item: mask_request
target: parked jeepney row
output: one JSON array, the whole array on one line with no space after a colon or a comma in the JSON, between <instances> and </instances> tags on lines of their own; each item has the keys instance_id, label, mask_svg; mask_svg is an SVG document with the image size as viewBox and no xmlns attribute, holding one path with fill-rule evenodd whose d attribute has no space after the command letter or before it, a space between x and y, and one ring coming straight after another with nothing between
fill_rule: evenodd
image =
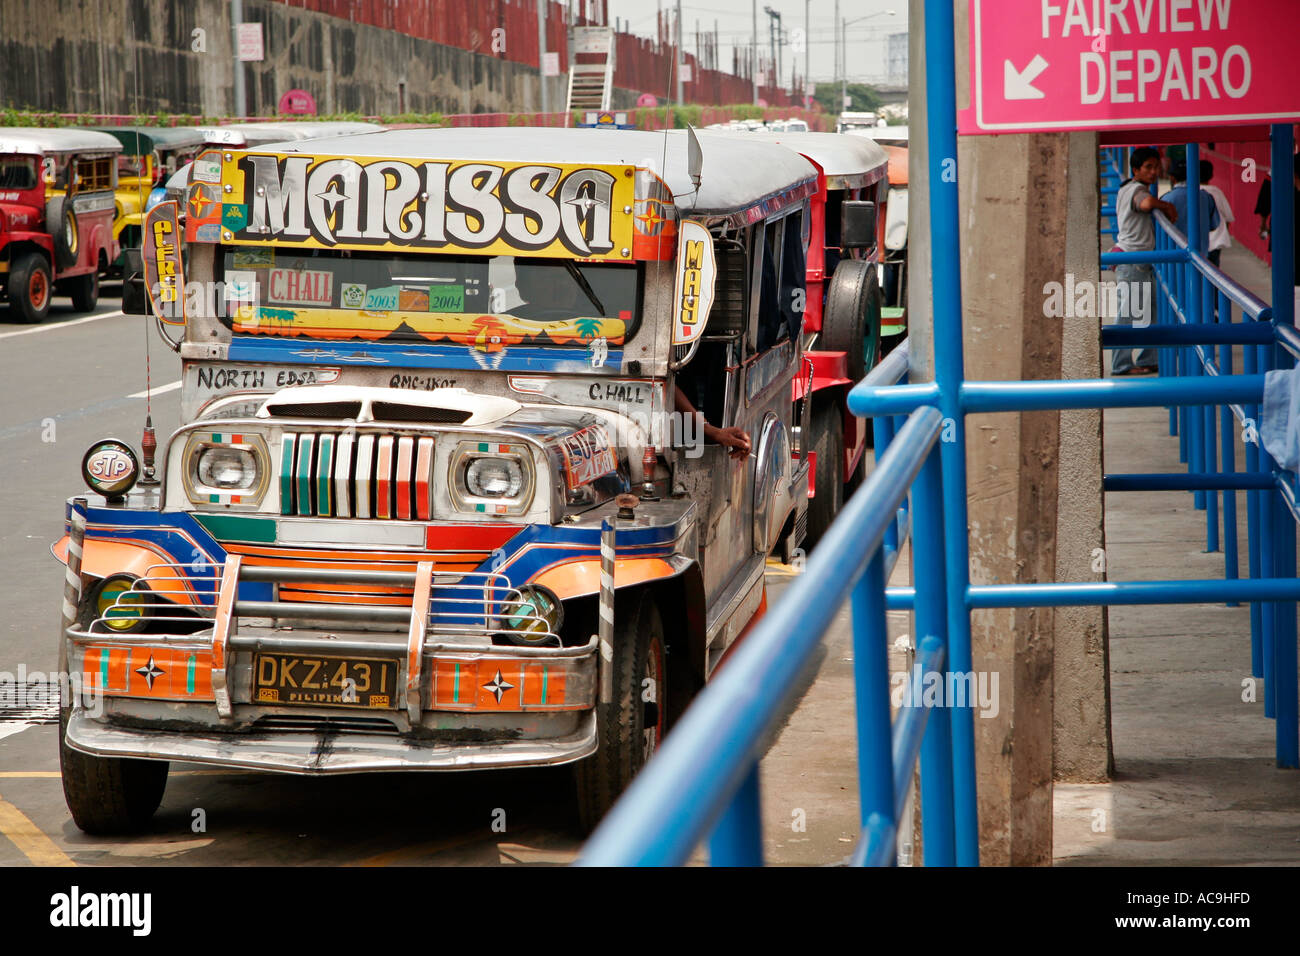
<instances>
[{"instance_id":1,"label":"parked jeepney row","mask_svg":"<svg viewBox=\"0 0 1300 956\"><path fill-rule=\"evenodd\" d=\"M792 555L823 532L866 462L866 434L844 406L847 389L879 360L888 155L867 138L812 133L652 132L514 128L392 130L263 143L205 145L156 192L141 220L143 295L164 339L182 358L181 428L153 449L104 438L81 461L87 493L68 499L65 536L53 548L72 574L59 648L61 669L80 679L61 711L60 756L65 795L76 824L92 834L142 826L162 800L170 761L304 774L572 765L580 820L594 826L766 605L764 570L769 553Z\"/></svg>"}]
</instances>

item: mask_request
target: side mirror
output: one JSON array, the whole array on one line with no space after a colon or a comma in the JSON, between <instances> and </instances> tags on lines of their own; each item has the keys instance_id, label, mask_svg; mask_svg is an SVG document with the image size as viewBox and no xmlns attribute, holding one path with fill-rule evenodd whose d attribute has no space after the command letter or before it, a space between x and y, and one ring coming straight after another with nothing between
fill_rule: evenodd
<instances>
[{"instance_id":1,"label":"side mirror","mask_svg":"<svg viewBox=\"0 0 1300 956\"><path fill-rule=\"evenodd\" d=\"M124 314L133 315L149 315L149 300L144 288L143 267L143 258L141 250L136 247L123 250L124 257L122 309Z\"/></svg>"},{"instance_id":2,"label":"side mirror","mask_svg":"<svg viewBox=\"0 0 1300 956\"><path fill-rule=\"evenodd\" d=\"M877 240L877 216L876 203L872 201L859 200L857 201L843 201L842 206L841 231L841 246L845 249L873 249Z\"/></svg>"}]
</instances>

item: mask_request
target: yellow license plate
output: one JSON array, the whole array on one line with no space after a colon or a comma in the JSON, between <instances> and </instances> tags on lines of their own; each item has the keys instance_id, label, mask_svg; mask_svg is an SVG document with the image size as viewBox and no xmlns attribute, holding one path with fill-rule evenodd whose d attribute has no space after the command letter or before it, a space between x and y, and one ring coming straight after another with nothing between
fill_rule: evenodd
<instances>
[{"instance_id":1,"label":"yellow license plate","mask_svg":"<svg viewBox=\"0 0 1300 956\"><path fill-rule=\"evenodd\" d=\"M396 696L398 664L393 660L258 653L254 659L253 702L258 704L341 707L368 709L394 709Z\"/></svg>"}]
</instances>

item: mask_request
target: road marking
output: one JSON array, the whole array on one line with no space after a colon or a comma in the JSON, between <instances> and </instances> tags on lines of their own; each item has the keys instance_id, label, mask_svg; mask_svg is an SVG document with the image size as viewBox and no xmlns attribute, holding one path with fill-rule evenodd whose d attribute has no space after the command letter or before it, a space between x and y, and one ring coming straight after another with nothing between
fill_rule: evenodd
<instances>
[{"instance_id":1,"label":"road marking","mask_svg":"<svg viewBox=\"0 0 1300 956\"><path fill-rule=\"evenodd\" d=\"M152 393L154 396L182 388L182 380L177 381L153 388ZM144 398L150 394L150 390L146 389L126 396L131 399Z\"/></svg>"},{"instance_id":2,"label":"road marking","mask_svg":"<svg viewBox=\"0 0 1300 956\"><path fill-rule=\"evenodd\" d=\"M124 316L124 312L120 310L53 324L41 325L31 328L8 332L0 333L0 339L51 331L67 328L103 319Z\"/></svg>"},{"instance_id":3,"label":"road marking","mask_svg":"<svg viewBox=\"0 0 1300 956\"><path fill-rule=\"evenodd\" d=\"M35 866L76 866L75 862L69 857L27 817L15 806L0 798L0 833L8 838Z\"/></svg>"},{"instance_id":4,"label":"road marking","mask_svg":"<svg viewBox=\"0 0 1300 956\"><path fill-rule=\"evenodd\" d=\"M0 740L12 735L19 733L37 724L30 722L21 722L7 726L0 725Z\"/></svg>"}]
</instances>

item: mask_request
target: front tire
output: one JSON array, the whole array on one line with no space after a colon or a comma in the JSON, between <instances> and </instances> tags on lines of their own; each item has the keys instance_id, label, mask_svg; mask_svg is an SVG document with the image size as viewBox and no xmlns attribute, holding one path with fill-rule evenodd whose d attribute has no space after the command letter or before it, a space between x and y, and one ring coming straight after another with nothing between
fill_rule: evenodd
<instances>
[{"instance_id":1,"label":"front tire","mask_svg":"<svg viewBox=\"0 0 1300 956\"><path fill-rule=\"evenodd\" d=\"M593 830L658 747L667 726L668 679L666 645L661 614L651 594L646 592L619 600L615 616L613 693L610 704L596 704L598 751L574 766L579 825L585 834Z\"/></svg>"},{"instance_id":2,"label":"front tire","mask_svg":"<svg viewBox=\"0 0 1300 956\"><path fill-rule=\"evenodd\" d=\"M7 288L11 309L19 322L33 324L42 321L48 314L53 292L50 268L44 257L34 252L29 252L18 257L11 267Z\"/></svg>"},{"instance_id":3,"label":"front tire","mask_svg":"<svg viewBox=\"0 0 1300 956\"><path fill-rule=\"evenodd\" d=\"M833 273L827 298L819 349L845 352L848 377L858 383L880 359L880 331L883 301L878 281L876 264L865 260L845 259L840 262Z\"/></svg>"}]
</instances>

